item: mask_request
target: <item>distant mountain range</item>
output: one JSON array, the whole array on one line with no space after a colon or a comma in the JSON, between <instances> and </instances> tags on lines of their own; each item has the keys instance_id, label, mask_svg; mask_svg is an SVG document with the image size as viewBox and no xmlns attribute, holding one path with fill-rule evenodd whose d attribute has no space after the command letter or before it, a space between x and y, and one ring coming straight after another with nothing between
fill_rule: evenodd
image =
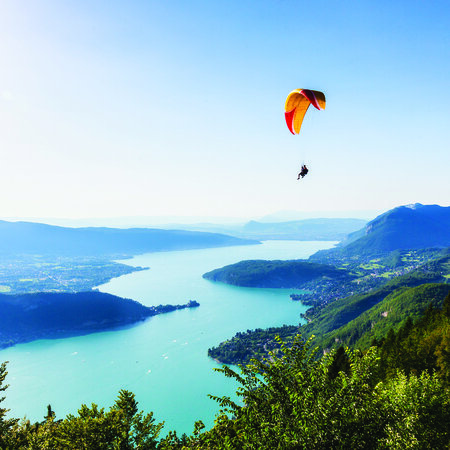
<instances>
[{"instance_id":1,"label":"distant mountain range","mask_svg":"<svg viewBox=\"0 0 450 450\"><path fill-rule=\"evenodd\" d=\"M30 222L16 222L0 221L0 255L16 254L33 254L67 256L104 256L133 255L148 252L241 245L258 244L258 241L234 237L216 233L176 230L169 230L142 228L123 229L94 227L82 228L69 228Z\"/></svg>"},{"instance_id":2,"label":"distant mountain range","mask_svg":"<svg viewBox=\"0 0 450 450\"><path fill-rule=\"evenodd\" d=\"M334 256L358 256L362 255L371 256L388 253L395 250L431 248L435 247L441 248L450 246L450 207L443 207L436 205L424 205L418 204L397 207L377 217L366 225L363 229L349 235L337 248L321 251L312 256L311 260L325 260Z\"/></svg>"},{"instance_id":3,"label":"distant mountain range","mask_svg":"<svg viewBox=\"0 0 450 450\"><path fill-rule=\"evenodd\" d=\"M268 223L300 221L305 219L328 218L356 218L365 220L366 222L372 219L381 213L383 210L360 210L320 211L305 211L281 210L263 216L257 219L260 222Z\"/></svg>"},{"instance_id":4,"label":"distant mountain range","mask_svg":"<svg viewBox=\"0 0 450 450\"><path fill-rule=\"evenodd\" d=\"M245 239L270 240L324 240L339 241L345 238L349 234L361 229L367 222L366 220L350 218L316 218L312 219L295 220L280 222L257 221L253 220L242 224L224 225L206 223L165 226L168 228L176 227L189 230L217 232Z\"/></svg>"},{"instance_id":5,"label":"distant mountain range","mask_svg":"<svg viewBox=\"0 0 450 450\"><path fill-rule=\"evenodd\" d=\"M317 219L307 219L296 221L280 222L263 222L251 221L243 226L240 237L262 239L284 239L307 240L334 240L339 241L345 238L349 234L362 228L368 222L362 219L330 218L321 218Z\"/></svg>"}]
</instances>

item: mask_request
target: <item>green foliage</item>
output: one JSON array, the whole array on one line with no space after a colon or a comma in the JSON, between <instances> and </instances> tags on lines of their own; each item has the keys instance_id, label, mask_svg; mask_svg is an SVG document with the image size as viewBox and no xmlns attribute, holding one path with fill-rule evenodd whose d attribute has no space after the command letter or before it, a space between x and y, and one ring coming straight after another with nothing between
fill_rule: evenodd
<instances>
[{"instance_id":1,"label":"green foliage","mask_svg":"<svg viewBox=\"0 0 450 450\"><path fill-rule=\"evenodd\" d=\"M89 407L83 404L78 411L78 415L69 415L63 420L55 421L55 414L49 405L44 422L32 424L27 420L20 421L14 420L8 428L1 433L2 439L0 448L5 449L17 450L21 449L52 450L110 449L121 450L137 449L142 450L156 449L163 423L156 424L152 413L146 414L138 411L137 404L134 394L125 390L121 390L115 403L108 412L94 404Z\"/></svg>"},{"instance_id":2,"label":"green foliage","mask_svg":"<svg viewBox=\"0 0 450 450\"><path fill-rule=\"evenodd\" d=\"M414 324L412 319L406 320L396 333L392 328L385 338L377 342L381 349L382 372L389 377L399 369L407 374L436 373L446 384L450 386L450 317L448 313L448 306L450 302L450 294L448 294L444 301L443 309L435 309L431 303L423 315Z\"/></svg>"},{"instance_id":3,"label":"green foliage","mask_svg":"<svg viewBox=\"0 0 450 450\"><path fill-rule=\"evenodd\" d=\"M305 342L298 336L290 349L280 342L281 354L271 353L270 359L262 361L254 360L249 366L241 366L239 374L225 366L220 370L225 376L233 378L240 384L238 394L242 399L242 405L236 404L227 397L213 397L222 407L213 429L200 435L196 440L197 448L226 449L326 449L431 448L444 448L450 444L450 406L448 392L436 376L424 374L419 377L412 375L408 376L398 373L385 382L380 377L378 350L372 348L364 354L346 349L348 369L331 374L333 364L336 360L334 353L317 360L310 348L311 341Z\"/></svg>"},{"instance_id":4,"label":"green foliage","mask_svg":"<svg viewBox=\"0 0 450 450\"><path fill-rule=\"evenodd\" d=\"M63 448L84 449L99 448L129 449L156 449L157 439L164 424L155 424L152 412L144 416L143 412L138 412L137 404L134 394L125 390L121 390L114 406L106 413L103 408L99 409L94 403L90 408L83 404L77 416L69 415L60 425L58 429L58 441Z\"/></svg>"},{"instance_id":5,"label":"green foliage","mask_svg":"<svg viewBox=\"0 0 450 450\"><path fill-rule=\"evenodd\" d=\"M0 448L9 448L11 440L10 438L11 432L17 424L18 420L16 419L7 419L6 416L8 409L0 407ZM0 403L5 400L5 396L2 395L10 385L4 384L7 374L6 366L7 362L3 362L0 366L0 393L2 393L0 398Z\"/></svg>"},{"instance_id":6,"label":"green foliage","mask_svg":"<svg viewBox=\"0 0 450 450\"><path fill-rule=\"evenodd\" d=\"M449 448L450 442L450 411L449 392L443 388L442 382L435 376L425 372L419 376L412 375L408 376L400 373L379 387L378 391L379 401L387 406L383 412L388 418L386 428L386 434L379 442L377 448L402 449L438 449Z\"/></svg>"},{"instance_id":7,"label":"green foliage","mask_svg":"<svg viewBox=\"0 0 450 450\"><path fill-rule=\"evenodd\" d=\"M339 372L343 372L346 374L350 374L351 368L350 359L343 346L340 346L334 354L331 362L328 368L328 375L331 379L335 379L339 374Z\"/></svg>"},{"instance_id":8,"label":"green foliage","mask_svg":"<svg viewBox=\"0 0 450 450\"><path fill-rule=\"evenodd\" d=\"M125 414L121 417L114 409L109 414L93 403L90 408L83 404L78 411L78 416L70 415L64 420L60 424L57 431L57 440L60 447L70 449L87 449L92 448L105 449L111 446L115 440L121 444L123 440L123 427L120 418L124 418Z\"/></svg>"}]
</instances>

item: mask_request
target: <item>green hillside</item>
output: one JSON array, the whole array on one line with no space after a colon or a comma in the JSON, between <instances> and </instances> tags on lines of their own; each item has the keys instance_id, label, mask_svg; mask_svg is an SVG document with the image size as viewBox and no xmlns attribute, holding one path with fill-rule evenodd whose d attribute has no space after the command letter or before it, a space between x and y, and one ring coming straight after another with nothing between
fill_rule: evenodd
<instances>
[{"instance_id":1,"label":"green hillside","mask_svg":"<svg viewBox=\"0 0 450 450\"><path fill-rule=\"evenodd\" d=\"M383 299L379 303L345 325L338 329L317 337L316 342L323 348L336 347L342 345L356 348L367 349L375 339L379 340L387 336L391 328L396 331L405 323L408 318L415 320L422 316L429 305L441 309L444 299L450 291L450 284L432 284L425 284L411 288L405 286L397 289Z\"/></svg>"},{"instance_id":2,"label":"green hillside","mask_svg":"<svg viewBox=\"0 0 450 450\"><path fill-rule=\"evenodd\" d=\"M338 269L332 266L302 261L298 260L294 261L280 261L248 260L216 269L203 275L204 278L214 281L218 281L233 285L249 287L280 288L300 288L303 283L319 278L323 278L336 280L349 281L353 277L344 269Z\"/></svg>"},{"instance_id":3,"label":"green hillside","mask_svg":"<svg viewBox=\"0 0 450 450\"><path fill-rule=\"evenodd\" d=\"M366 294L358 294L350 297L339 299L321 308L315 308L307 312L306 316L310 322L304 329L306 334L323 335L348 323L379 303L389 295L400 288L414 287L427 283L442 283L446 282L445 274L450 273L450 256L445 256L435 261L425 264L416 270L388 281L385 285Z\"/></svg>"}]
</instances>

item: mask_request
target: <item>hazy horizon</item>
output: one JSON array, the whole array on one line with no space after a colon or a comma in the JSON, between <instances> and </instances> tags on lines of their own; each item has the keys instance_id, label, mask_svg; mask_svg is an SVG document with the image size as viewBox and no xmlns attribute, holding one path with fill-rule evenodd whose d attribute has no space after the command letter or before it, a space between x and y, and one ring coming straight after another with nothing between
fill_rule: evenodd
<instances>
[{"instance_id":1,"label":"hazy horizon","mask_svg":"<svg viewBox=\"0 0 450 450\"><path fill-rule=\"evenodd\" d=\"M194 225L206 224L215 225L226 225L231 226L244 224L250 221L275 222L285 222L310 219L334 218L371 220L384 211L375 211L361 210L359 211L276 211L261 216L235 217L201 216L128 216L106 217L82 217L78 218L62 217L0 217L0 220L15 222L20 221L42 223L54 225L74 227L81 226L114 226L118 227L147 226Z\"/></svg>"}]
</instances>

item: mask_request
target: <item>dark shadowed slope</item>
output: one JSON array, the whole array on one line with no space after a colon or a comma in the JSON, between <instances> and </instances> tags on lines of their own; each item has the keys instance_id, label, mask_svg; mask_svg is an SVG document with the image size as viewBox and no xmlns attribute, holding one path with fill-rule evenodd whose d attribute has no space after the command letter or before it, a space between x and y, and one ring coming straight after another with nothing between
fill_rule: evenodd
<instances>
[{"instance_id":1,"label":"dark shadowed slope","mask_svg":"<svg viewBox=\"0 0 450 450\"><path fill-rule=\"evenodd\" d=\"M8 295L0 294L0 348L23 342L28 342L36 339L65 337L96 332L133 324L146 318L154 315L188 307L198 306L197 302L192 301L184 305L164 305L147 307L133 300L95 291L74 293L43 293L16 295Z\"/></svg>"}]
</instances>

